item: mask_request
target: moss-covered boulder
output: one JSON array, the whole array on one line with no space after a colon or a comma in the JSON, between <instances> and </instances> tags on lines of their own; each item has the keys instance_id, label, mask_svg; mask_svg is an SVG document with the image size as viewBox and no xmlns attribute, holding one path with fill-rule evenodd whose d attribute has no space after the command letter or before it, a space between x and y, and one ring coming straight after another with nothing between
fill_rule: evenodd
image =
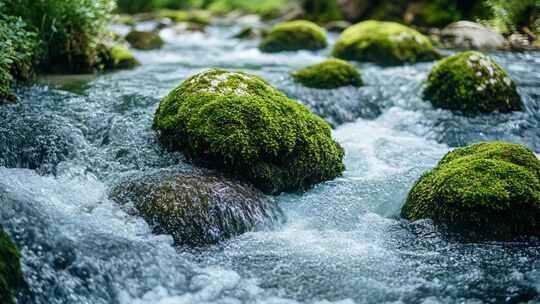
<instances>
[{"instance_id":1,"label":"moss-covered boulder","mask_svg":"<svg viewBox=\"0 0 540 304\"><path fill-rule=\"evenodd\" d=\"M395 22L364 21L354 25L343 32L339 38L333 50L333 56L343 59L350 60L372 62L383 65L395 65L405 63L413 63L425 61L429 61L440 58L440 56L433 46L428 38L415 30Z\"/></svg>"},{"instance_id":2,"label":"moss-covered boulder","mask_svg":"<svg viewBox=\"0 0 540 304\"><path fill-rule=\"evenodd\" d=\"M143 31L133 30L127 34L125 38L133 48L144 50L150 50L157 49L161 48L164 44L164 42L161 38L158 33L150 31Z\"/></svg>"},{"instance_id":3,"label":"moss-covered boulder","mask_svg":"<svg viewBox=\"0 0 540 304\"><path fill-rule=\"evenodd\" d=\"M294 191L307 188L313 184L332 179L340 175L345 168L342 162L343 150L332 138L330 126L321 118L313 114L304 106L288 98L261 78L241 72L233 72L222 70L210 70L195 75L185 81L162 100L154 118L154 128L158 131L161 142L171 150L181 150L190 158L200 163L246 179L265 192L275 194L285 191Z\"/></svg>"},{"instance_id":4,"label":"moss-covered boulder","mask_svg":"<svg viewBox=\"0 0 540 304\"><path fill-rule=\"evenodd\" d=\"M345 86L362 86L362 81L361 76L355 66L348 62L338 59L329 59L321 63L304 68L291 74L296 81L308 87L324 89L332 89Z\"/></svg>"},{"instance_id":5,"label":"moss-covered boulder","mask_svg":"<svg viewBox=\"0 0 540 304\"><path fill-rule=\"evenodd\" d=\"M461 232L468 236L491 239L506 239L521 235L540 235L540 162L530 150L521 145L499 142L474 144L468 147L457 149L447 154L434 169L425 173L414 185L401 211L403 217L410 220L429 218L439 225L443 225L453 231Z\"/></svg>"},{"instance_id":6,"label":"moss-covered boulder","mask_svg":"<svg viewBox=\"0 0 540 304\"><path fill-rule=\"evenodd\" d=\"M303 20L298 20L279 24L273 27L269 33L263 39L259 47L264 52L276 52L285 51L308 50L315 50L324 49L327 45L327 39L323 29L314 23Z\"/></svg>"},{"instance_id":7,"label":"moss-covered boulder","mask_svg":"<svg viewBox=\"0 0 540 304\"><path fill-rule=\"evenodd\" d=\"M428 78L426 87L423 94L424 98L432 103L434 107L473 113L480 112L508 112L522 110L523 105L514 83L505 70L489 57L479 52L471 51L457 54L443 59L434 66Z\"/></svg>"},{"instance_id":8,"label":"moss-covered boulder","mask_svg":"<svg viewBox=\"0 0 540 304\"><path fill-rule=\"evenodd\" d=\"M2 227L0 225L0 299L2 304L10 304L15 303L14 298L16 290L21 286L23 280L20 263L20 253Z\"/></svg>"},{"instance_id":9,"label":"moss-covered boulder","mask_svg":"<svg viewBox=\"0 0 540 304\"><path fill-rule=\"evenodd\" d=\"M100 53L101 62L105 69L117 69L132 68L141 64L134 56L130 50L124 46L119 44L114 45L110 46L102 45Z\"/></svg>"},{"instance_id":10,"label":"moss-covered boulder","mask_svg":"<svg viewBox=\"0 0 540 304\"><path fill-rule=\"evenodd\" d=\"M142 217L153 227L156 233L167 233L172 235L176 244L192 246L212 244L252 230L269 228L281 219L281 211L276 204L263 196L259 191L247 184L216 175L207 175L199 173L171 172L164 171L121 183L112 190L111 198L121 204L134 206Z\"/></svg>"}]
</instances>

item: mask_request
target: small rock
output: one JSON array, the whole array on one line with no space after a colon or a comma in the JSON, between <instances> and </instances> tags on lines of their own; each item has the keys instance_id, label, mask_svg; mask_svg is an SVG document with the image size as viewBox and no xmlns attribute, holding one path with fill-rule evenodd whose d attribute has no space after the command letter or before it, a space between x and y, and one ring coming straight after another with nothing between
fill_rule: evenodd
<instances>
[{"instance_id":1,"label":"small rock","mask_svg":"<svg viewBox=\"0 0 540 304\"><path fill-rule=\"evenodd\" d=\"M320 63L302 69L291 74L296 81L308 87L323 89L333 89L345 86L362 86L362 81L361 76L355 66L348 62L338 59L332 58Z\"/></svg>"},{"instance_id":2,"label":"small rock","mask_svg":"<svg viewBox=\"0 0 540 304\"><path fill-rule=\"evenodd\" d=\"M508 43L511 49L520 50L524 50L533 48L527 36L517 33L513 33L515 34L511 34L508 38Z\"/></svg>"},{"instance_id":3,"label":"small rock","mask_svg":"<svg viewBox=\"0 0 540 304\"><path fill-rule=\"evenodd\" d=\"M488 28L477 23L466 21L461 21L450 24L441 31L441 42L446 46L451 48L470 49L480 49L485 50L502 49L505 45L505 41L503 36Z\"/></svg>"},{"instance_id":4,"label":"small rock","mask_svg":"<svg viewBox=\"0 0 540 304\"><path fill-rule=\"evenodd\" d=\"M326 35L322 29L317 25L309 21L301 20L293 21L281 23L273 27L271 31L265 37L259 47L261 51L266 52L296 51L299 50L317 50L324 49L327 45L327 40Z\"/></svg>"},{"instance_id":5,"label":"small rock","mask_svg":"<svg viewBox=\"0 0 540 304\"><path fill-rule=\"evenodd\" d=\"M161 38L158 33L150 31L144 31L132 30L125 38L130 44L134 48L144 50L150 50L157 49L161 48L164 44L164 42Z\"/></svg>"},{"instance_id":6,"label":"small rock","mask_svg":"<svg viewBox=\"0 0 540 304\"><path fill-rule=\"evenodd\" d=\"M342 32L352 25L350 22L343 20L339 20L341 21L334 21L330 22L325 25L326 30L330 32L338 32L338 33Z\"/></svg>"}]
</instances>

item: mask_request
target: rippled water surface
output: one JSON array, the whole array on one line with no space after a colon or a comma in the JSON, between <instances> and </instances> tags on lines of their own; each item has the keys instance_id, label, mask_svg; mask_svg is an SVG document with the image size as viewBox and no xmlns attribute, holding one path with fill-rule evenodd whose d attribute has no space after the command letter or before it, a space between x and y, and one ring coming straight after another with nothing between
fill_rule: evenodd
<instances>
[{"instance_id":1,"label":"rippled water surface","mask_svg":"<svg viewBox=\"0 0 540 304\"><path fill-rule=\"evenodd\" d=\"M161 33L168 43L162 51L136 52L143 65L135 69L89 77L42 79L43 84L19 89L20 104L0 107L0 220L22 250L23 268L28 286L19 296L19 303L118 303L122 304L247 303L499 303L540 302L540 246L537 240L521 243L489 243L463 244L443 236L427 221L411 223L398 219L399 211L409 189L422 172L432 167L450 149L483 140L505 140L524 144L540 153L540 53L496 53L491 55L505 67L516 81L526 106L526 112L466 117L435 109L421 100L422 83L433 63L384 68L369 64L359 64L366 86L325 91L304 88L292 82L289 72L324 59L330 51L263 54L256 49L257 42L228 39L240 28L230 27L211 27L208 32L178 35L169 29ZM171 167L191 168L180 154L167 153L161 149L151 128L153 114L161 98L188 76L210 67L245 70L261 76L329 121L335 128L333 135L345 148L347 169L342 177L301 194L287 194L273 198L283 209L286 219L284 224L270 231L250 232L211 248L190 249L173 247L171 236L152 234L148 225L108 199L110 188L131 174Z\"/></svg>"}]
</instances>

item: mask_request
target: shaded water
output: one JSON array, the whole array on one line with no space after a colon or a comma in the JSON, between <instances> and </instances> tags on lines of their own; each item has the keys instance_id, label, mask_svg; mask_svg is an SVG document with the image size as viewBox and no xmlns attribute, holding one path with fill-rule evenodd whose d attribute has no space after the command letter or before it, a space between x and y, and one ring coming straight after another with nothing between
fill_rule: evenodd
<instances>
[{"instance_id":1,"label":"shaded water","mask_svg":"<svg viewBox=\"0 0 540 304\"><path fill-rule=\"evenodd\" d=\"M101 75L82 84L51 78L43 81L59 85L39 85L19 89L20 104L0 107L0 220L22 250L25 277L29 287L19 295L19 303L117 303L122 304L239 303L512 303L540 301L540 243L533 239L526 243L489 243L463 244L447 239L436 231L428 221L411 223L398 219L399 211L409 189L420 174L433 166L450 148L484 140L505 140L524 144L540 153L540 53L495 53L494 58L507 68L516 81L526 106L526 112L466 117L435 109L421 100L422 83L433 63L384 68L368 64L360 64L366 86L325 91L304 88L292 82L288 72L324 59L330 51L263 54L256 49L256 42L227 39L239 29L234 27L211 27L207 34L197 33L179 36L169 29L161 33L168 43L163 50L135 53L144 64L137 69ZM263 76L287 94L312 108L335 126L334 136L345 148L347 169L342 178L319 185L304 194L287 194L274 198L284 211L287 222L271 231L250 232L216 246L197 249L173 248L171 236L151 234L151 227L108 199L108 190L121 180L135 173L170 167L191 168L179 153L167 153L160 148L151 127L153 114L161 98L188 76L209 67L240 69Z\"/></svg>"}]
</instances>

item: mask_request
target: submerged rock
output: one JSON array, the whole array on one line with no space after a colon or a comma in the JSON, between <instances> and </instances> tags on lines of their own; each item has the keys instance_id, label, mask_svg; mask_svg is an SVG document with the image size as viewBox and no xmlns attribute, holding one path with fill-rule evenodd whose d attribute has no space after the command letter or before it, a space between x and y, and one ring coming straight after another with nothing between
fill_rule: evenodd
<instances>
[{"instance_id":1,"label":"submerged rock","mask_svg":"<svg viewBox=\"0 0 540 304\"><path fill-rule=\"evenodd\" d=\"M350 22L343 20L339 20L337 21L327 22L329 23L325 24L325 29L330 32L332 32L341 33L352 25Z\"/></svg>"},{"instance_id":2,"label":"submerged rock","mask_svg":"<svg viewBox=\"0 0 540 304\"><path fill-rule=\"evenodd\" d=\"M426 87L423 94L425 100L429 100L435 107L440 108L474 113L479 112L508 112L522 110L523 105L514 83L506 71L489 57L479 52L470 51L457 54L443 59L434 66L428 78Z\"/></svg>"},{"instance_id":3,"label":"submerged rock","mask_svg":"<svg viewBox=\"0 0 540 304\"><path fill-rule=\"evenodd\" d=\"M134 30L127 34L125 38L130 44L134 48L144 50L148 50L157 49L161 48L164 44L164 42L161 38L158 33L150 31L142 31Z\"/></svg>"},{"instance_id":4,"label":"submerged rock","mask_svg":"<svg viewBox=\"0 0 540 304\"><path fill-rule=\"evenodd\" d=\"M429 218L439 225L443 225L452 231L456 231L475 238L506 239L521 235L540 235L540 162L530 150L520 145L500 142L478 144L454 150L446 155L433 170L427 172L419 178L410 192L400 214L405 218L411 220Z\"/></svg>"},{"instance_id":5,"label":"submerged rock","mask_svg":"<svg viewBox=\"0 0 540 304\"><path fill-rule=\"evenodd\" d=\"M460 21L451 24L444 28L441 33L441 41L446 47L465 49L477 49L488 50L501 49L505 47L505 40L503 36L496 32L480 24L468 21Z\"/></svg>"},{"instance_id":6,"label":"submerged rock","mask_svg":"<svg viewBox=\"0 0 540 304\"><path fill-rule=\"evenodd\" d=\"M281 212L277 205L267 199L258 191L247 184L216 175L206 175L189 173L159 172L153 175L122 183L112 190L111 197L120 204L132 204L149 224L155 226L158 233L168 233L172 235L177 245L197 245L212 244L255 229L268 227L279 220Z\"/></svg>"},{"instance_id":7,"label":"submerged rock","mask_svg":"<svg viewBox=\"0 0 540 304\"><path fill-rule=\"evenodd\" d=\"M405 63L413 63L425 61L429 61L440 58L440 56L433 46L428 38L415 30L395 22L364 21L352 26L343 32L336 43L332 53L334 57L349 60L373 62L378 64L387 65L395 65Z\"/></svg>"},{"instance_id":8,"label":"submerged rock","mask_svg":"<svg viewBox=\"0 0 540 304\"><path fill-rule=\"evenodd\" d=\"M14 298L16 290L20 287L23 282L23 280L20 263L20 254L8 235L0 225L0 299L2 304L11 304L15 303Z\"/></svg>"},{"instance_id":9,"label":"submerged rock","mask_svg":"<svg viewBox=\"0 0 540 304\"><path fill-rule=\"evenodd\" d=\"M332 179L340 175L344 169L343 161L343 148L332 139L330 126L321 118L313 114L304 106L290 99L259 77L240 72L231 72L223 70L210 70L193 76L185 81L162 100L154 118L154 127L159 133L160 141L171 150L181 150L190 158L200 163L246 179L265 192L275 194L285 191L293 191L305 189L316 183Z\"/></svg>"},{"instance_id":10,"label":"submerged rock","mask_svg":"<svg viewBox=\"0 0 540 304\"><path fill-rule=\"evenodd\" d=\"M309 21L301 20L297 21L292 21L279 24L273 27L269 33L264 38L259 47L264 52L276 52L285 51L308 50L317 50L325 48L327 45L326 33L317 25Z\"/></svg>"},{"instance_id":11,"label":"submerged rock","mask_svg":"<svg viewBox=\"0 0 540 304\"><path fill-rule=\"evenodd\" d=\"M338 59L329 59L321 63L313 65L292 73L293 78L297 81L308 87L324 89L331 89L346 86L362 86L362 81L361 76L355 66L345 61Z\"/></svg>"},{"instance_id":12,"label":"submerged rock","mask_svg":"<svg viewBox=\"0 0 540 304\"><path fill-rule=\"evenodd\" d=\"M251 26L248 26L243 28L236 34L231 38L242 39L253 39L257 38L261 36L261 34L260 30L258 30Z\"/></svg>"},{"instance_id":13,"label":"submerged rock","mask_svg":"<svg viewBox=\"0 0 540 304\"><path fill-rule=\"evenodd\" d=\"M100 55L101 61L105 69L117 69L132 68L141 64L134 56L129 49L124 46L119 44L116 44L111 46L103 46Z\"/></svg>"}]
</instances>

